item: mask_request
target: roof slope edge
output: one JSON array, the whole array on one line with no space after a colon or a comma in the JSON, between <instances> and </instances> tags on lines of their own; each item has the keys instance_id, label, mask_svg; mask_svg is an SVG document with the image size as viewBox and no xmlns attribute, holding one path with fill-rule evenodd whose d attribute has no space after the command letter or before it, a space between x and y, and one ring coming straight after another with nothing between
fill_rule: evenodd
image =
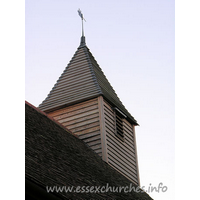
<instances>
[{"instance_id":1,"label":"roof slope edge","mask_svg":"<svg viewBox=\"0 0 200 200\"><path fill-rule=\"evenodd\" d=\"M107 184L112 187L121 187L130 186L131 182L125 177L110 166L105 162L90 148L81 140L75 137L55 123L55 121L50 120L45 114L26 102L26 133L25 157L26 159L26 178L28 178L32 181L42 184L43 187L50 186L72 186L76 187L84 186L93 187L95 186L106 187ZM152 198L146 193L140 190L140 192L133 189L134 185L133 183L131 192L114 192L110 191L103 193L91 193L59 192L63 199L88 199L88 195L92 199L131 199L135 200L138 199L151 200Z\"/></svg>"},{"instance_id":2,"label":"roof slope edge","mask_svg":"<svg viewBox=\"0 0 200 200\"><path fill-rule=\"evenodd\" d=\"M50 92L47 97L39 106L40 110L46 111L54 108L71 104L74 102L76 102L94 97L102 94L101 88L99 86L97 81L93 70L91 66L89 57L88 57L85 49L88 48L85 46L80 46L77 50L69 63L63 72Z\"/></svg>"},{"instance_id":3,"label":"roof slope edge","mask_svg":"<svg viewBox=\"0 0 200 200\"><path fill-rule=\"evenodd\" d=\"M82 42L69 63L46 98L39 106L40 109L46 112L57 108L67 106L72 104L90 99L96 97L100 95L104 96L107 101L114 107L116 107L124 113L127 117L128 121L135 125L138 125L137 121L134 118L127 110L119 98L100 67L92 54L89 49L81 39Z\"/></svg>"}]
</instances>

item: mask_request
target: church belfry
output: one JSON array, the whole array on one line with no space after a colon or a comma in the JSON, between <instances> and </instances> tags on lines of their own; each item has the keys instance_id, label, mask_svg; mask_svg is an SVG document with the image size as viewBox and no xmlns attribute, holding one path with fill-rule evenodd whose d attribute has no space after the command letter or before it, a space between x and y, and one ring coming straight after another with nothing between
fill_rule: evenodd
<instances>
[{"instance_id":1,"label":"church belfry","mask_svg":"<svg viewBox=\"0 0 200 200\"><path fill-rule=\"evenodd\" d=\"M71 60L46 98L39 106L40 109L45 112L59 122L68 129L75 134L100 156L101 156L103 160L130 180L137 185L140 185L137 154L135 132L135 128L138 124L134 118L126 109L120 100L90 51L86 45L85 36L82 34L80 45Z\"/></svg>"}]
</instances>

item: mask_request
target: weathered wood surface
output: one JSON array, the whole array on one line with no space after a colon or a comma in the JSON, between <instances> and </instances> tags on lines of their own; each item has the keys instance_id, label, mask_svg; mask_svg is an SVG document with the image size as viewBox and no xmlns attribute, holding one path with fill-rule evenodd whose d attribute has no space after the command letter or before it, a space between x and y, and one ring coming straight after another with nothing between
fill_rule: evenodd
<instances>
[{"instance_id":1,"label":"weathered wood surface","mask_svg":"<svg viewBox=\"0 0 200 200\"><path fill-rule=\"evenodd\" d=\"M115 115L111 105L107 102L104 99L104 103L105 125L106 142L107 150L107 159L109 164L116 169L121 173L132 181L137 184L139 184L138 175L138 171L137 158L135 150L134 134L132 125L125 119L123 119L123 128L124 138L123 140L116 136L115 127Z\"/></svg>"},{"instance_id":2,"label":"weathered wood surface","mask_svg":"<svg viewBox=\"0 0 200 200\"><path fill-rule=\"evenodd\" d=\"M80 140L81 139L100 156L102 156L101 141L100 126L99 113L98 98L96 98L81 103L66 107L67 108L60 109L50 113L48 114L60 123L67 128L73 133L79 136Z\"/></svg>"}]
</instances>

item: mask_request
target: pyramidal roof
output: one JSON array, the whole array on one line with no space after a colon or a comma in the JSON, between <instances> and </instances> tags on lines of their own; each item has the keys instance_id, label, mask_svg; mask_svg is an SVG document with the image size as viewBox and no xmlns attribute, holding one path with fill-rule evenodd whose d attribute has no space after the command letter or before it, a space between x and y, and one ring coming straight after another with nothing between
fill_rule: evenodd
<instances>
[{"instance_id":1,"label":"pyramidal roof","mask_svg":"<svg viewBox=\"0 0 200 200\"><path fill-rule=\"evenodd\" d=\"M113 107L116 107L126 115L128 120L133 124L138 125L136 121L126 109L120 100L95 59L90 51L86 45L84 36L82 36L80 45L69 63L50 92L46 98L39 106L40 109L47 112L76 103L89 99L102 95Z\"/></svg>"}]
</instances>

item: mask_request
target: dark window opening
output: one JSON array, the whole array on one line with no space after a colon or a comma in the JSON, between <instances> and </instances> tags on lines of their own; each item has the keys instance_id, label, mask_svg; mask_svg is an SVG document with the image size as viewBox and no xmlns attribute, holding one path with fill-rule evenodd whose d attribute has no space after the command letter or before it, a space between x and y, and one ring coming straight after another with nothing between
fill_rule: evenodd
<instances>
[{"instance_id":1,"label":"dark window opening","mask_svg":"<svg viewBox=\"0 0 200 200\"><path fill-rule=\"evenodd\" d=\"M115 135L119 137L120 139L124 140L124 134L123 121L126 116L118 109L116 108L114 108L115 120Z\"/></svg>"}]
</instances>

